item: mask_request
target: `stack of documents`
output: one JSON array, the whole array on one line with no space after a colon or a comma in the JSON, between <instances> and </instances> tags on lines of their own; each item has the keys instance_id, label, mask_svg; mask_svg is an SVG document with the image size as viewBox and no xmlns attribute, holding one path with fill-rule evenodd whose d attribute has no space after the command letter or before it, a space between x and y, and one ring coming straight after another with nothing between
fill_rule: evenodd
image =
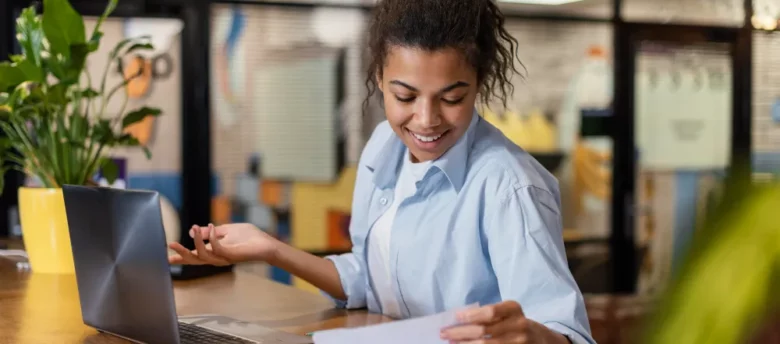
<instances>
[{"instance_id":1,"label":"stack of documents","mask_svg":"<svg viewBox=\"0 0 780 344\"><path fill-rule=\"evenodd\" d=\"M458 324L456 314L463 310L478 307L477 303L465 307L433 315L358 328L346 328L315 332L313 337L315 344L342 344L346 343L355 344L365 343L378 344L395 344L399 343L412 344L430 344L449 343L440 338L441 330Z\"/></svg>"}]
</instances>

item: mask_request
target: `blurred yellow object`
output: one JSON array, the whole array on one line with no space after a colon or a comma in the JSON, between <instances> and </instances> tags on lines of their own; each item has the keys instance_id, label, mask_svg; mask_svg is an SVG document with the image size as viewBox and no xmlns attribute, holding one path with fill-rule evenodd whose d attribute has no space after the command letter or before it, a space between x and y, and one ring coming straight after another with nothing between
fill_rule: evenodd
<instances>
[{"instance_id":1,"label":"blurred yellow object","mask_svg":"<svg viewBox=\"0 0 780 344\"><path fill-rule=\"evenodd\" d=\"M29 257L31 268L35 273L74 274L75 272L68 226L62 190L58 188L36 188L20 187L19 192L19 203L20 221L25 249Z\"/></svg>"},{"instance_id":2,"label":"blurred yellow object","mask_svg":"<svg viewBox=\"0 0 780 344\"><path fill-rule=\"evenodd\" d=\"M489 109L490 108L484 107L480 112L481 115L483 119L497 127L501 126L502 118L497 115L496 113Z\"/></svg>"},{"instance_id":3,"label":"blurred yellow object","mask_svg":"<svg viewBox=\"0 0 780 344\"><path fill-rule=\"evenodd\" d=\"M337 183L328 184L305 182L294 182L292 187L291 202L291 217L292 231L291 244L297 248L307 250L328 250L328 212L334 210L350 213L351 209L353 191L356 180L357 166L347 166L341 172ZM301 289L316 292L317 288L294 276L292 284Z\"/></svg>"},{"instance_id":4,"label":"blurred yellow object","mask_svg":"<svg viewBox=\"0 0 780 344\"><path fill-rule=\"evenodd\" d=\"M14 311L21 312L20 317L21 321L17 334L10 337L0 337L3 343L52 343L52 338L57 338L56 343L77 343L92 342L87 337L95 334L95 330L83 324L78 287L75 275L65 275L43 274L34 272L29 275L26 286L19 301L20 307L11 306ZM13 337L24 338L20 341Z\"/></svg>"},{"instance_id":5,"label":"blurred yellow object","mask_svg":"<svg viewBox=\"0 0 780 344\"><path fill-rule=\"evenodd\" d=\"M497 115L489 109L482 110L482 117L501 131L508 139L528 152L552 152L557 151L557 143L556 130L553 124L548 120L540 109L535 109L526 116L524 116L513 111L508 111L501 116Z\"/></svg>"},{"instance_id":6,"label":"blurred yellow object","mask_svg":"<svg viewBox=\"0 0 780 344\"><path fill-rule=\"evenodd\" d=\"M525 150L529 150L533 145L532 133L528 129L525 122L521 116L521 115L513 111L507 111L499 123L493 125L496 125L508 139Z\"/></svg>"},{"instance_id":7,"label":"blurred yellow object","mask_svg":"<svg viewBox=\"0 0 780 344\"><path fill-rule=\"evenodd\" d=\"M532 140L532 145L530 150L534 152L554 152L558 150L556 129L540 109L535 109L530 112L526 121L526 129Z\"/></svg>"},{"instance_id":8,"label":"blurred yellow object","mask_svg":"<svg viewBox=\"0 0 780 344\"><path fill-rule=\"evenodd\" d=\"M681 344L715 343L722 344L752 343L756 332L769 316L780 308L780 254L780 223L777 219L777 213L780 208L780 185L769 185L755 186L745 183L741 185L732 185L729 194L723 198L694 240L681 267L648 325L641 342L652 344L672 343Z\"/></svg>"},{"instance_id":9,"label":"blurred yellow object","mask_svg":"<svg viewBox=\"0 0 780 344\"><path fill-rule=\"evenodd\" d=\"M578 140L575 144L573 155L574 192L576 213L579 214L582 210L582 198L586 193L595 196L598 200L607 201L611 198L611 179L612 175L608 166L611 162L611 153L607 152L600 152L585 145L582 141Z\"/></svg>"}]
</instances>

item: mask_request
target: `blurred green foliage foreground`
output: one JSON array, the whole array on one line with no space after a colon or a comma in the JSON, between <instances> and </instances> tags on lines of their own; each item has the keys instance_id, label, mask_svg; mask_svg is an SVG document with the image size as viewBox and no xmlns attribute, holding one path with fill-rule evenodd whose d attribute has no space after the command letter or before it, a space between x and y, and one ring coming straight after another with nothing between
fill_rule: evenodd
<instances>
[{"instance_id":1,"label":"blurred green foliage foreground","mask_svg":"<svg viewBox=\"0 0 780 344\"><path fill-rule=\"evenodd\" d=\"M780 185L762 185L737 188L739 194L727 194L697 234L680 269L676 274L666 293L652 315L642 336L642 342L649 344L750 343L772 313L777 314L780 289Z\"/></svg>"}]
</instances>

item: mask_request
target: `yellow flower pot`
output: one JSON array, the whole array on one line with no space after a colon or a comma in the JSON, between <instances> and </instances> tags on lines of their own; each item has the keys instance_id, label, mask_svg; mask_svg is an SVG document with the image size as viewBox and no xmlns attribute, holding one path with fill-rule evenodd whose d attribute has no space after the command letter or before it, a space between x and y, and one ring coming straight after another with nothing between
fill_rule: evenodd
<instances>
[{"instance_id":1,"label":"yellow flower pot","mask_svg":"<svg viewBox=\"0 0 780 344\"><path fill-rule=\"evenodd\" d=\"M31 268L35 273L66 274L74 274L75 272L70 239L62 189L20 187L19 192L19 204L20 220L25 248L28 254Z\"/></svg>"}]
</instances>

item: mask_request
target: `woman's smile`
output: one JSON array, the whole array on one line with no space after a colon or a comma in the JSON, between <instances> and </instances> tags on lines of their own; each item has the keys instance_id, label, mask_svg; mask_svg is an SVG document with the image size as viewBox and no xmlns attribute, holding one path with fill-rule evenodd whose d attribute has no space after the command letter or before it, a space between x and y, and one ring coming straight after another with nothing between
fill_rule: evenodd
<instances>
[{"instance_id":1,"label":"woman's smile","mask_svg":"<svg viewBox=\"0 0 780 344\"><path fill-rule=\"evenodd\" d=\"M407 128L407 133L414 139L412 140L419 149L427 151L435 151L439 146L447 137L451 130L448 129L442 132L436 133L431 133L423 134L412 131Z\"/></svg>"}]
</instances>

